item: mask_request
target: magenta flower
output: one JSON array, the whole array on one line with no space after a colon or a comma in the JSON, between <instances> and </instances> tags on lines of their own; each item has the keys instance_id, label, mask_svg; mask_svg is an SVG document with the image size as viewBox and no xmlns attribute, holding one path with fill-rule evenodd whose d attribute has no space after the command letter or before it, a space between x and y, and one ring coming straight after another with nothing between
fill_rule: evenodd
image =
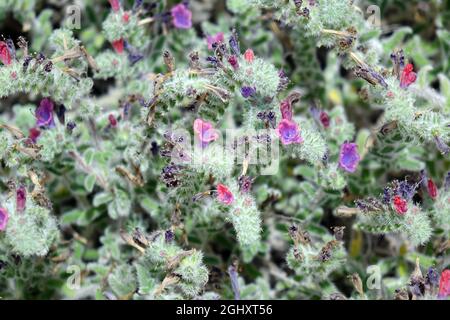
<instances>
[{"instance_id":1,"label":"magenta flower","mask_svg":"<svg viewBox=\"0 0 450 320\"><path fill-rule=\"evenodd\" d=\"M326 112L322 111L321 110L319 118L320 120L320 121L325 128L329 128L330 124L330 120L329 116Z\"/></svg>"},{"instance_id":2,"label":"magenta flower","mask_svg":"<svg viewBox=\"0 0 450 320\"><path fill-rule=\"evenodd\" d=\"M294 122L286 119L283 119L279 124L276 130L276 132L279 137L280 138L283 145L295 144L299 144L303 142L303 138L301 137L300 132L298 125Z\"/></svg>"},{"instance_id":3,"label":"magenta flower","mask_svg":"<svg viewBox=\"0 0 450 320\"><path fill-rule=\"evenodd\" d=\"M109 0L109 2L111 6L113 11L116 12L120 10L120 4L119 0Z\"/></svg>"},{"instance_id":4,"label":"magenta flower","mask_svg":"<svg viewBox=\"0 0 450 320\"><path fill-rule=\"evenodd\" d=\"M2 41L0 41L0 62L1 60L4 65L10 65L12 60L10 51L6 42Z\"/></svg>"},{"instance_id":5,"label":"magenta flower","mask_svg":"<svg viewBox=\"0 0 450 320\"><path fill-rule=\"evenodd\" d=\"M192 27L192 13L185 5L180 3L171 9L171 13L173 21L174 26L179 29L188 29Z\"/></svg>"},{"instance_id":6,"label":"magenta flower","mask_svg":"<svg viewBox=\"0 0 450 320\"><path fill-rule=\"evenodd\" d=\"M209 143L218 139L219 135L217 131L213 128L212 124L202 120L203 119L195 119L193 127L194 131L198 137L203 147L206 147Z\"/></svg>"},{"instance_id":7,"label":"magenta flower","mask_svg":"<svg viewBox=\"0 0 450 320\"><path fill-rule=\"evenodd\" d=\"M108 117L109 124L114 128L117 127L118 122L116 118L113 114L110 114Z\"/></svg>"},{"instance_id":8,"label":"magenta flower","mask_svg":"<svg viewBox=\"0 0 450 320\"><path fill-rule=\"evenodd\" d=\"M439 293L439 297L441 298L445 298L450 297L450 269L448 269L443 271L440 278Z\"/></svg>"},{"instance_id":9,"label":"magenta flower","mask_svg":"<svg viewBox=\"0 0 450 320\"><path fill-rule=\"evenodd\" d=\"M9 219L9 216L7 210L3 208L0 208L0 231L4 231L6 229L7 223Z\"/></svg>"},{"instance_id":10,"label":"magenta flower","mask_svg":"<svg viewBox=\"0 0 450 320\"><path fill-rule=\"evenodd\" d=\"M234 55L232 55L228 57L228 61L233 68L235 70L239 69L239 63L236 56Z\"/></svg>"},{"instance_id":11,"label":"magenta flower","mask_svg":"<svg viewBox=\"0 0 450 320\"><path fill-rule=\"evenodd\" d=\"M402 75L401 73L400 84L401 88L405 89L406 88L410 86L411 84L415 82L417 78L417 74L413 71L414 67L412 64L407 64L403 70Z\"/></svg>"},{"instance_id":12,"label":"magenta flower","mask_svg":"<svg viewBox=\"0 0 450 320\"><path fill-rule=\"evenodd\" d=\"M255 95L256 91L257 90L253 87L245 86L241 88L241 93L244 98L248 98L254 95Z\"/></svg>"},{"instance_id":13,"label":"magenta flower","mask_svg":"<svg viewBox=\"0 0 450 320\"><path fill-rule=\"evenodd\" d=\"M39 136L40 136L41 132L39 129L34 127L29 129L29 141L33 142L31 143L36 143Z\"/></svg>"},{"instance_id":14,"label":"magenta flower","mask_svg":"<svg viewBox=\"0 0 450 320\"><path fill-rule=\"evenodd\" d=\"M36 110L35 114L37 121L37 126L40 127L54 127L55 123L54 122L53 112L54 106L53 102L48 98L44 98L40 103L39 107Z\"/></svg>"},{"instance_id":15,"label":"magenta flower","mask_svg":"<svg viewBox=\"0 0 450 320\"><path fill-rule=\"evenodd\" d=\"M351 173L355 172L360 160L360 157L358 153L357 145L354 143L349 143L345 142L347 143L342 144L340 151L339 159L339 163L340 167L344 169L346 171Z\"/></svg>"},{"instance_id":16,"label":"magenta flower","mask_svg":"<svg viewBox=\"0 0 450 320\"><path fill-rule=\"evenodd\" d=\"M402 215L406 214L408 210L407 201L398 195L396 195L393 199L393 205L395 210L398 214Z\"/></svg>"},{"instance_id":17,"label":"magenta flower","mask_svg":"<svg viewBox=\"0 0 450 320\"><path fill-rule=\"evenodd\" d=\"M16 208L17 212L22 212L25 210L26 204L26 189L24 186L20 186L16 191Z\"/></svg>"},{"instance_id":18,"label":"magenta flower","mask_svg":"<svg viewBox=\"0 0 450 320\"><path fill-rule=\"evenodd\" d=\"M224 204L229 205L234 201L234 197L230 190L224 185L222 184L218 184L217 187L217 197L218 201Z\"/></svg>"},{"instance_id":19,"label":"magenta flower","mask_svg":"<svg viewBox=\"0 0 450 320\"><path fill-rule=\"evenodd\" d=\"M213 44L216 43L220 43L224 41L224 34L221 32L220 32L213 36L208 35L207 37L207 41L208 49L211 50L213 49Z\"/></svg>"},{"instance_id":20,"label":"magenta flower","mask_svg":"<svg viewBox=\"0 0 450 320\"><path fill-rule=\"evenodd\" d=\"M122 38L112 41L112 45L115 50L118 54L122 54L124 50L124 40Z\"/></svg>"}]
</instances>

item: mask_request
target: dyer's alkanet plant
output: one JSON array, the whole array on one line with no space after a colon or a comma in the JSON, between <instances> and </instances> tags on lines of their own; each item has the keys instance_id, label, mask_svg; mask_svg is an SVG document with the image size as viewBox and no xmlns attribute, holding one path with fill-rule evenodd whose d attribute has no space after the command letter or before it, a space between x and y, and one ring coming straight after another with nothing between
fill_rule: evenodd
<instances>
[{"instance_id":1,"label":"dyer's alkanet plant","mask_svg":"<svg viewBox=\"0 0 450 320\"><path fill-rule=\"evenodd\" d=\"M0 15L0 298L14 299L447 299L450 295L450 79L450 8L442 1L363 1L337 0L269 1L265 0L189 1L86 0L77 2L80 26L74 26L65 6L40 0L1 1ZM381 26L365 13L369 5L380 5Z\"/></svg>"}]
</instances>

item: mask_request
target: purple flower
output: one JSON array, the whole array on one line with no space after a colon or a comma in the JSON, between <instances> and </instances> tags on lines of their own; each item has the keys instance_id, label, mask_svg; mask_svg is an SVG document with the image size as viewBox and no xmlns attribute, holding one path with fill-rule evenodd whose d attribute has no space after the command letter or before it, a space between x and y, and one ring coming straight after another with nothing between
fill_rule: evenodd
<instances>
[{"instance_id":1,"label":"purple flower","mask_svg":"<svg viewBox=\"0 0 450 320\"><path fill-rule=\"evenodd\" d=\"M175 237L175 236L172 230L171 231L170 229L165 231L165 239L166 243L169 243L173 241Z\"/></svg>"},{"instance_id":2,"label":"purple flower","mask_svg":"<svg viewBox=\"0 0 450 320\"><path fill-rule=\"evenodd\" d=\"M354 143L348 143L346 142L341 146L339 158L339 163L340 167L344 169L346 171L351 173L355 172L360 160L360 155L359 157L357 145Z\"/></svg>"},{"instance_id":3,"label":"purple flower","mask_svg":"<svg viewBox=\"0 0 450 320\"><path fill-rule=\"evenodd\" d=\"M416 191L416 185L410 184L406 181L403 181L399 182L396 189L396 193L404 198L408 200L413 198L414 195Z\"/></svg>"},{"instance_id":4,"label":"purple flower","mask_svg":"<svg viewBox=\"0 0 450 320\"><path fill-rule=\"evenodd\" d=\"M9 218L9 216L7 210L3 208L0 208L0 231L4 231L6 228Z\"/></svg>"},{"instance_id":5,"label":"purple flower","mask_svg":"<svg viewBox=\"0 0 450 320\"><path fill-rule=\"evenodd\" d=\"M438 272L435 268L431 267L428 270L426 277L427 283L432 286L434 287L438 287L439 285L440 276Z\"/></svg>"},{"instance_id":6,"label":"purple flower","mask_svg":"<svg viewBox=\"0 0 450 320\"><path fill-rule=\"evenodd\" d=\"M22 212L25 210L26 204L26 193L27 195L26 189L24 186L20 186L16 191L16 208L17 212Z\"/></svg>"},{"instance_id":7,"label":"purple flower","mask_svg":"<svg viewBox=\"0 0 450 320\"><path fill-rule=\"evenodd\" d=\"M300 131L297 124L295 122L285 119L283 119L279 124L276 130L276 132L279 137L280 138L283 145L295 144L299 144L303 142L303 139L300 134Z\"/></svg>"},{"instance_id":8,"label":"purple flower","mask_svg":"<svg viewBox=\"0 0 450 320\"><path fill-rule=\"evenodd\" d=\"M217 131L213 128L212 124L202 120L203 119L196 119L193 126L194 130L194 131L197 135L203 147L206 147L208 143L209 143L218 139L219 135Z\"/></svg>"},{"instance_id":9,"label":"purple flower","mask_svg":"<svg viewBox=\"0 0 450 320\"><path fill-rule=\"evenodd\" d=\"M391 190L389 187L385 187L383 191L383 197L382 197L384 205L385 204L389 204L391 201L392 196L391 191Z\"/></svg>"},{"instance_id":10,"label":"purple flower","mask_svg":"<svg viewBox=\"0 0 450 320\"><path fill-rule=\"evenodd\" d=\"M188 29L192 27L192 13L185 5L180 3L172 8L171 10L172 20L175 27L179 29Z\"/></svg>"},{"instance_id":11,"label":"purple flower","mask_svg":"<svg viewBox=\"0 0 450 320\"><path fill-rule=\"evenodd\" d=\"M208 35L207 37L207 41L208 49L211 50L213 49L213 44L218 43L220 43L224 41L224 36L223 32L220 32L213 36Z\"/></svg>"},{"instance_id":12,"label":"purple flower","mask_svg":"<svg viewBox=\"0 0 450 320\"><path fill-rule=\"evenodd\" d=\"M44 98L40 103L39 107L36 110L35 114L37 121L37 123L36 123L38 127L54 127L55 123L54 122L53 112L54 106L53 102L48 98Z\"/></svg>"},{"instance_id":13,"label":"purple flower","mask_svg":"<svg viewBox=\"0 0 450 320\"><path fill-rule=\"evenodd\" d=\"M229 45L232 50L233 51L235 55L240 55L241 53L240 47L237 35L236 30L234 30L233 29L232 34L229 40Z\"/></svg>"},{"instance_id":14,"label":"purple flower","mask_svg":"<svg viewBox=\"0 0 450 320\"><path fill-rule=\"evenodd\" d=\"M241 88L241 93L244 98L248 98L252 96L256 93L256 89L253 87L245 86Z\"/></svg>"}]
</instances>

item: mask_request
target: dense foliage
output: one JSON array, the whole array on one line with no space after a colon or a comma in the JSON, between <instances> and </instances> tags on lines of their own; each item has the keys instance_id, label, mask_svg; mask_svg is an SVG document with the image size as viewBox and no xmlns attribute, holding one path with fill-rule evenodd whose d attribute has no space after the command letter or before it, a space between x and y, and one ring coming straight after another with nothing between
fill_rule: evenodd
<instances>
[{"instance_id":1,"label":"dense foliage","mask_svg":"<svg viewBox=\"0 0 450 320\"><path fill-rule=\"evenodd\" d=\"M450 295L450 3L446 1L254 0L126 1L73 1L0 1L0 297L6 299L447 299Z\"/></svg>"}]
</instances>

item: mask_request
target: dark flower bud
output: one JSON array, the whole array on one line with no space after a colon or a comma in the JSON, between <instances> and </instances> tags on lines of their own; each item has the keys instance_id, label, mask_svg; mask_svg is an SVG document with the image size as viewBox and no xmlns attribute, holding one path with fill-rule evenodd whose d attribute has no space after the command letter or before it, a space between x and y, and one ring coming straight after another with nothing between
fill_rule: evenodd
<instances>
[{"instance_id":1,"label":"dark flower bud","mask_svg":"<svg viewBox=\"0 0 450 320\"><path fill-rule=\"evenodd\" d=\"M60 123L64 125L65 123L65 115L66 109L64 105L62 103L61 105L57 105L55 112Z\"/></svg>"},{"instance_id":2,"label":"dark flower bud","mask_svg":"<svg viewBox=\"0 0 450 320\"><path fill-rule=\"evenodd\" d=\"M174 241L175 237L174 233L171 229L165 231L165 239L166 243L170 243Z\"/></svg>"},{"instance_id":3,"label":"dark flower bud","mask_svg":"<svg viewBox=\"0 0 450 320\"><path fill-rule=\"evenodd\" d=\"M44 71L48 73L50 73L51 72L53 68L53 65L52 61L48 61L44 66Z\"/></svg>"},{"instance_id":4,"label":"dark flower bud","mask_svg":"<svg viewBox=\"0 0 450 320\"><path fill-rule=\"evenodd\" d=\"M239 64L236 56L234 55L232 55L228 57L228 61L234 70L237 70L239 68ZM248 88L250 87L245 87Z\"/></svg>"},{"instance_id":5,"label":"dark flower bud","mask_svg":"<svg viewBox=\"0 0 450 320\"><path fill-rule=\"evenodd\" d=\"M254 179L250 177L246 176L240 176L238 181L239 185L239 190L243 193L247 193L251 190Z\"/></svg>"},{"instance_id":6,"label":"dark flower bud","mask_svg":"<svg viewBox=\"0 0 450 320\"><path fill-rule=\"evenodd\" d=\"M23 72L25 73L27 70L29 65L33 58L32 56L28 55L24 57L23 63L22 67L23 65Z\"/></svg>"},{"instance_id":7,"label":"dark flower bud","mask_svg":"<svg viewBox=\"0 0 450 320\"><path fill-rule=\"evenodd\" d=\"M66 128L69 134L72 134L74 128L77 126L75 122L71 121L69 121L66 126Z\"/></svg>"},{"instance_id":8,"label":"dark flower bud","mask_svg":"<svg viewBox=\"0 0 450 320\"><path fill-rule=\"evenodd\" d=\"M27 194L26 189L24 186L20 186L16 191L16 209L19 213L24 211L26 207L26 202Z\"/></svg>"}]
</instances>

